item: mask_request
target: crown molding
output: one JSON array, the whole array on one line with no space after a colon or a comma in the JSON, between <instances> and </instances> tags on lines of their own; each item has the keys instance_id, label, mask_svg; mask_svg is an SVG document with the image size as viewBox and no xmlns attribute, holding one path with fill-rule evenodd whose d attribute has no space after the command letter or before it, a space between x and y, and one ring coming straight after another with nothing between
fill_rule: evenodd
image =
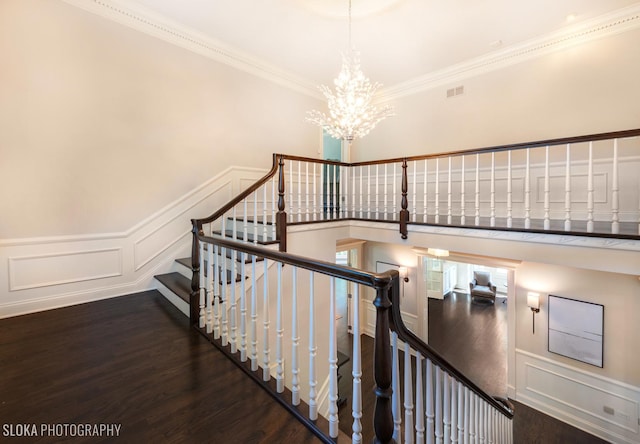
<instances>
[{"instance_id":1,"label":"crown molding","mask_svg":"<svg viewBox=\"0 0 640 444\"><path fill-rule=\"evenodd\" d=\"M138 6L134 7L121 0L61 0L64 2L125 26L144 33L211 59L317 99L323 98L316 85L297 75L274 66L258 58L245 53L227 44L209 37L191 28L187 27L149 10Z\"/></svg>"},{"instance_id":2,"label":"crown molding","mask_svg":"<svg viewBox=\"0 0 640 444\"><path fill-rule=\"evenodd\" d=\"M381 90L375 102L385 102L453 83L482 74L493 71L574 46L587 43L602 38L640 28L640 2L631 6L614 11L557 32L552 33L475 58L466 61L410 80Z\"/></svg>"}]
</instances>

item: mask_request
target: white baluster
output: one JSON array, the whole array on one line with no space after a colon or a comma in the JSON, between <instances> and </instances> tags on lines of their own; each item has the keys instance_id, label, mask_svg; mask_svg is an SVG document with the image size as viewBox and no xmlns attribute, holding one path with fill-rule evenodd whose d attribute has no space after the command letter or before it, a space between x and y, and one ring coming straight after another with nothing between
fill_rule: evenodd
<instances>
[{"instance_id":1,"label":"white baluster","mask_svg":"<svg viewBox=\"0 0 640 444\"><path fill-rule=\"evenodd\" d=\"M359 198L360 214L360 218L363 218L364 213L363 192L363 166L359 166Z\"/></svg>"},{"instance_id":2,"label":"white baluster","mask_svg":"<svg viewBox=\"0 0 640 444\"><path fill-rule=\"evenodd\" d=\"M480 168L479 170L480 156L478 152L476 155L475 184L475 226L478 226L480 223L480 189L479 174Z\"/></svg>"},{"instance_id":3,"label":"white baluster","mask_svg":"<svg viewBox=\"0 0 640 444\"><path fill-rule=\"evenodd\" d=\"M256 372L258 368L257 355L257 302L256 287L257 283L256 276L256 256L252 254L251 259L251 328L250 332L251 340L251 350L250 352L251 370Z\"/></svg>"},{"instance_id":4,"label":"white baluster","mask_svg":"<svg viewBox=\"0 0 640 444\"><path fill-rule=\"evenodd\" d=\"M447 190L447 223L449 226L452 222L452 164L452 159L450 155L448 158L448 167Z\"/></svg>"},{"instance_id":5,"label":"white baluster","mask_svg":"<svg viewBox=\"0 0 640 444\"><path fill-rule=\"evenodd\" d=\"M297 209L298 209L297 214L297 218L298 222L302 222L302 200L301 169L301 161L298 161L297 164L298 168L297 169Z\"/></svg>"},{"instance_id":6,"label":"white baluster","mask_svg":"<svg viewBox=\"0 0 640 444\"><path fill-rule=\"evenodd\" d=\"M252 218L253 216L253 235L254 243L258 236L258 191L257 189L254 193L254 198L253 213ZM262 188L263 188L263 193L266 193L266 190L267 184L264 184Z\"/></svg>"},{"instance_id":7,"label":"white baluster","mask_svg":"<svg viewBox=\"0 0 640 444\"><path fill-rule=\"evenodd\" d=\"M490 189L490 226L493 227L495 226L495 167L495 152L491 152L491 156Z\"/></svg>"},{"instance_id":8,"label":"white baluster","mask_svg":"<svg viewBox=\"0 0 640 444\"><path fill-rule=\"evenodd\" d=\"M329 433L331 438L337 438L338 434L338 412L337 401L338 397L337 380L337 349L336 326L335 320L336 314L335 287L335 278L331 276L330 281L329 333L329 421Z\"/></svg>"},{"instance_id":9,"label":"white baluster","mask_svg":"<svg viewBox=\"0 0 640 444\"><path fill-rule=\"evenodd\" d=\"M271 189L272 193L271 200L271 239L276 239L276 222L277 202L276 198L277 180L275 175L272 179L272 185ZM266 225L268 225L268 219L262 222ZM266 232L266 226L265 228L265 234Z\"/></svg>"},{"instance_id":10,"label":"white baluster","mask_svg":"<svg viewBox=\"0 0 640 444\"><path fill-rule=\"evenodd\" d=\"M384 163L384 185L383 194L384 198L383 203L383 209L384 213L382 219L385 220L388 218L388 168L388 164ZM377 218L379 218L379 214L378 213ZM376 165L376 169L377 167L379 165Z\"/></svg>"},{"instance_id":11,"label":"white baluster","mask_svg":"<svg viewBox=\"0 0 640 444\"><path fill-rule=\"evenodd\" d=\"M263 194L262 217L262 232L263 240L267 240L266 239L268 235L267 228L267 216L268 200L267 189L266 185L263 189ZM259 236L255 236L254 243L257 244ZM272 181L272 191L273 193L274 184ZM256 218L258 217L256 214Z\"/></svg>"},{"instance_id":12,"label":"white baluster","mask_svg":"<svg viewBox=\"0 0 640 444\"><path fill-rule=\"evenodd\" d=\"M510 149L507 153L507 227L512 229L512 161L511 156L512 154Z\"/></svg>"},{"instance_id":13,"label":"white baluster","mask_svg":"<svg viewBox=\"0 0 640 444\"><path fill-rule=\"evenodd\" d=\"M443 416L444 434L443 432L444 443L450 443L451 439L451 388L449 375L441 370L438 370L442 373L443 393Z\"/></svg>"},{"instance_id":14,"label":"white baluster","mask_svg":"<svg viewBox=\"0 0 640 444\"><path fill-rule=\"evenodd\" d=\"M619 234L619 191L618 168L618 140L614 138L613 157L612 187L612 221L611 230L612 234Z\"/></svg>"},{"instance_id":15,"label":"white baluster","mask_svg":"<svg viewBox=\"0 0 640 444\"><path fill-rule=\"evenodd\" d=\"M565 212L564 231L571 231L571 145L567 143L566 148L565 178Z\"/></svg>"},{"instance_id":16,"label":"white baluster","mask_svg":"<svg viewBox=\"0 0 640 444\"><path fill-rule=\"evenodd\" d=\"M423 365L423 360L421 352L417 352L416 357L416 427L415 425L416 433L416 444L425 444L425 423L424 400L423 383L424 377L422 369Z\"/></svg>"},{"instance_id":17,"label":"white baluster","mask_svg":"<svg viewBox=\"0 0 640 444\"><path fill-rule=\"evenodd\" d=\"M305 221L309 221L310 219L310 196L309 191L310 193L309 186L309 162L305 162Z\"/></svg>"},{"instance_id":18,"label":"white baluster","mask_svg":"<svg viewBox=\"0 0 640 444\"><path fill-rule=\"evenodd\" d=\"M524 198L525 214L525 221L524 223L525 229L530 229L530 149L526 147L525 180L525 194Z\"/></svg>"},{"instance_id":19,"label":"white baluster","mask_svg":"<svg viewBox=\"0 0 640 444\"><path fill-rule=\"evenodd\" d=\"M214 246L211 244L207 244L207 249L206 294L206 333L211 334L213 330L213 321L212 317L213 315L212 311L214 294L214 286L213 277L215 272L213 255L214 251Z\"/></svg>"},{"instance_id":20,"label":"white baluster","mask_svg":"<svg viewBox=\"0 0 640 444\"><path fill-rule=\"evenodd\" d=\"M368 202L367 209L367 218L371 220L371 211L372 207L371 196L370 188L371 180L371 170L370 165L367 165L367 198ZM377 186L377 182L376 185L376 206L377 204L377 192L378 194Z\"/></svg>"},{"instance_id":21,"label":"white baluster","mask_svg":"<svg viewBox=\"0 0 640 444\"><path fill-rule=\"evenodd\" d=\"M339 184L337 179L338 177L337 173L338 169L337 165L333 165L333 186L334 204L333 213L335 218L339 218L338 208L339 210L338 191Z\"/></svg>"},{"instance_id":22,"label":"white baluster","mask_svg":"<svg viewBox=\"0 0 640 444\"><path fill-rule=\"evenodd\" d=\"M214 339L221 339L221 313L220 300L221 296L220 291L221 291L220 272L220 263L219 256L220 248L216 245L212 248L214 248L214 270L213 274L214 284L213 288L214 292L213 302L214 308L214 326L213 324Z\"/></svg>"},{"instance_id":23,"label":"white baluster","mask_svg":"<svg viewBox=\"0 0 640 444\"><path fill-rule=\"evenodd\" d=\"M313 166L313 208L312 217L313 221L317 220L318 207L317 206L317 180L316 163L314 163Z\"/></svg>"},{"instance_id":24,"label":"white baluster","mask_svg":"<svg viewBox=\"0 0 640 444\"><path fill-rule=\"evenodd\" d=\"M439 167L439 158L436 158L435 184L435 223L438 224L439 222Z\"/></svg>"},{"instance_id":25,"label":"white baluster","mask_svg":"<svg viewBox=\"0 0 640 444\"><path fill-rule=\"evenodd\" d=\"M482 408L481 413L481 433L480 438L482 443L488 443L488 410L489 406L484 400L480 400Z\"/></svg>"},{"instance_id":26,"label":"white baluster","mask_svg":"<svg viewBox=\"0 0 640 444\"><path fill-rule=\"evenodd\" d=\"M309 418L314 421L318 418L317 396L316 387L317 383L316 376L316 366L315 362L317 351L315 336L315 298L314 294L315 290L314 285L314 272L310 271L309 274L309 280L310 284L309 289Z\"/></svg>"},{"instance_id":27,"label":"white baluster","mask_svg":"<svg viewBox=\"0 0 640 444\"><path fill-rule=\"evenodd\" d=\"M247 319L246 296L246 254L241 252L241 265L240 263L241 271L240 317L240 345L241 361L244 362L247 360L247 333L246 329Z\"/></svg>"},{"instance_id":28,"label":"white baluster","mask_svg":"<svg viewBox=\"0 0 640 444\"><path fill-rule=\"evenodd\" d=\"M409 344L405 342L404 347L404 403L405 413L404 417L405 421L405 444L414 444L414 433L413 429L414 425L413 410L413 396L411 364L411 357Z\"/></svg>"},{"instance_id":29,"label":"white baluster","mask_svg":"<svg viewBox=\"0 0 640 444\"><path fill-rule=\"evenodd\" d=\"M427 206L428 194L427 181L428 175L428 165L427 167L428 162L427 159L424 159L424 171L423 194L424 192L423 201L423 223L427 223L428 221L427 216L428 216L427 212L428 204Z\"/></svg>"},{"instance_id":30,"label":"white baluster","mask_svg":"<svg viewBox=\"0 0 640 444\"><path fill-rule=\"evenodd\" d=\"M380 214L379 205L379 183L380 179L379 170L379 166L377 163L375 166L375 218L378 219ZM386 174L385 177L383 193L384 198L383 207L386 213L386 209L384 206L386 206Z\"/></svg>"},{"instance_id":31,"label":"white baluster","mask_svg":"<svg viewBox=\"0 0 640 444\"><path fill-rule=\"evenodd\" d=\"M355 218L356 216L356 171L355 167L351 166L350 167L349 166L352 183L351 192L351 198L352 202L351 209L351 217Z\"/></svg>"},{"instance_id":32,"label":"white baluster","mask_svg":"<svg viewBox=\"0 0 640 444\"><path fill-rule=\"evenodd\" d=\"M392 193L393 198L392 199L392 213L393 215L392 219L395 219L399 212L398 210L397 203L397 176L398 178L396 171L397 163L393 163L392 174L392 182L393 186Z\"/></svg>"},{"instance_id":33,"label":"white baluster","mask_svg":"<svg viewBox=\"0 0 640 444\"><path fill-rule=\"evenodd\" d=\"M292 359L291 363L292 369L292 386L291 390L292 394L292 405L299 405L300 401L300 392L299 375L300 371L299 360L299 345L300 339L298 333L298 325L297 278L297 267L292 267L292 329L291 333L292 349Z\"/></svg>"},{"instance_id":34,"label":"white baluster","mask_svg":"<svg viewBox=\"0 0 640 444\"><path fill-rule=\"evenodd\" d=\"M342 178L340 183L344 185L343 189L338 191L340 191L340 199L342 203L340 206L342 210L341 217L344 218L348 218L349 216L349 170L347 166L341 165L340 168L340 173Z\"/></svg>"},{"instance_id":35,"label":"white baluster","mask_svg":"<svg viewBox=\"0 0 640 444\"><path fill-rule=\"evenodd\" d=\"M464 444L465 426L465 389L461 382L457 382L457 429L457 442L460 444Z\"/></svg>"},{"instance_id":36,"label":"white baluster","mask_svg":"<svg viewBox=\"0 0 640 444\"><path fill-rule=\"evenodd\" d=\"M198 322L199 328L203 328L205 325L205 307L206 301L205 278L205 274L206 269L205 265L204 242L200 242L199 245L200 254L199 255L199 267L200 271L199 276L199 318Z\"/></svg>"},{"instance_id":37,"label":"white baluster","mask_svg":"<svg viewBox=\"0 0 640 444\"><path fill-rule=\"evenodd\" d=\"M320 220L325 220L326 216L327 202L326 203L327 195L325 188L328 192L328 186L327 188L325 177L325 173L329 174L328 173L328 168L327 164L322 164L320 167L320 181L319 185L320 201L320 209L319 207L320 215Z\"/></svg>"},{"instance_id":38,"label":"white baluster","mask_svg":"<svg viewBox=\"0 0 640 444\"><path fill-rule=\"evenodd\" d=\"M477 444L476 428L477 420L476 401L476 397L474 392L470 392L469 403L469 442L472 444Z\"/></svg>"},{"instance_id":39,"label":"white baluster","mask_svg":"<svg viewBox=\"0 0 640 444\"><path fill-rule=\"evenodd\" d=\"M434 405L435 399L433 375L433 366L429 358L425 359L426 375L426 417L427 421L426 434L428 444L432 444L435 442Z\"/></svg>"},{"instance_id":40,"label":"white baluster","mask_svg":"<svg viewBox=\"0 0 640 444\"><path fill-rule=\"evenodd\" d=\"M231 250L231 261L230 286L230 348L231 353L237 353L237 303L236 292L237 278L236 280L237 272L236 268L237 264L237 251L234 249ZM235 237L236 229L234 224L234 241Z\"/></svg>"},{"instance_id":41,"label":"white baluster","mask_svg":"<svg viewBox=\"0 0 640 444\"><path fill-rule=\"evenodd\" d=\"M294 191L293 172L294 168L293 167L294 162L292 159L289 164L289 179L288 186L289 187L285 186L285 191L288 187L289 195L289 202L288 221L293 222L295 215L296 210L294 206L295 201L294 200ZM299 212L299 207L298 210Z\"/></svg>"},{"instance_id":42,"label":"white baluster","mask_svg":"<svg viewBox=\"0 0 640 444\"><path fill-rule=\"evenodd\" d=\"M412 199L413 207L412 218L413 222L417 222L417 214L418 210L417 205L417 193L416 189L417 185L417 161L413 161L413 200Z\"/></svg>"},{"instance_id":43,"label":"white baluster","mask_svg":"<svg viewBox=\"0 0 640 444\"><path fill-rule=\"evenodd\" d=\"M242 239L246 242L248 238L248 208L247 210L248 203L248 199L246 198L244 199L243 200L243 235Z\"/></svg>"},{"instance_id":44,"label":"white baluster","mask_svg":"<svg viewBox=\"0 0 640 444\"><path fill-rule=\"evenodd\" d=\"M549 150L549 146L545 146L545 167L544 190L544 220L543 225L545 231L550 229L550 177Z\"/></svg>"},{"instance_id":45,"label":"white baluster","mask_svg":"<svg viewBox=\"0 0 640 444\"><path fill-rule=\"evenodd\" d=\"M470 390L466 387L464 387L464 424L463 428L464 444L469 444L470 442L471 413L471 408L470 401L471 403Z\"/></svg>"},{"instance_id":46,"label":"white baluster","mask_svg":"<svg viewBox=\"0 0 640 444\"><path fill-rule=\"evenodd\" d=\"M352 432L352 443L357 444L362 443L362 426L361 422L362 412L362 404L361 381L362 374L361 361L360 317L359 310L360 303L359 292L359 285L355 285L354 290L352 306L353 312L353 323L352 327L353 335L352 372L353 382L352 405L352 415L353 419Z\"/></svg>"},{"instance_id":47,"label":"white baluster","mask_svg":"<svg viewBox=\"0 0 640 444\"><path fill-rule=\"evenodd\" d=\"M270 381L270 359L269 336L270 323L269 316L269 311L268 307L270 307L269 298L268 271L268 262L267 258L264 258L263 263L264 268L263 277L263 355L263 381Z\"/></svg>"},{"instance_id":48,"label":"white baluster","mask_svg":"<svg viewBox=\"0 0 640 444\"><path fill-rule=\"evenodd\" d=\"M588 159L588 188L587 217L587 232L591 233L594 229L593 213L594 211L594 192L593 169L593 142L589 142Z\"/></svg>"},{"instance_id":49,"label":"white baluster","mask_svg":"<svg viewBox=\"0 0 640 444\"><path fill-rule=\"evenodd\" d=\"M221 320L222 324L221 331L221 342L223 346L228 345L228 334L229 336L228 327L228 288L227 265L226 260L227 252L227 248L221 248L221 253L220 260L222 264L222 274L221 278L222 286L221 299L222 297L221 310Z\"/></svg>"},{"instance_id":50,"label":"white baluster","mask_svg":"<svg viewBox=\"0 0 640 444\"><path fill-rule=\"evenodd\" d=\"M402 420L401 415L400 386L398 346L398 339L396 331L391 333L392 347L392 410L394 422L394 427L393 438L397 444L401 442L401 428Z\"/></svg>"},{"instance_id":51,"label":"white baluster","mask_svg":"<svg viewBox=\"0 0 640 444\"><path fill-rule=\"evenodd\" d=\"M465 159L464 154L461 158L461 216L460 225L465 225L466 221L465 210L466 201L465 203Z\"/></svg>"},{"instance_id":52,"label":"white baluster","mask_svg":"<svg viewBox=\"0 0 640 444\"><path fill-rule=\"evenodd\" d=\"M435 397L434 396L435 404L435 428L436 444L442 444L444 432L443 431L443 391L442 370L436 365L434 370L435 374L435 391L434 389Z\"/></svg>"},{"instance_id":53,"label":"white baluster","mask_svg":"<svg viewBox=\"0 0 640 444\"><path fill-rule=\"evenodd\" d=\"M276 328L276 389L278 393L282 393L284 390L284 377L283 354L283 338L284 334L283 319L282 270L282 262L277 262L277 289Z\"/></svg>"},{"instance_id":54,"label":"white baluster","mask_svg":"<svg viewBox=\"0 0 640 444\"><path fill-rule=\"evenodd\" d=\"M459 408L458 401L459 393L458 382L452 377L450 377L450 417L451 421L450 430L450 437L451 443L458 443L458 420Z\"/></svg>"}]
</instances>

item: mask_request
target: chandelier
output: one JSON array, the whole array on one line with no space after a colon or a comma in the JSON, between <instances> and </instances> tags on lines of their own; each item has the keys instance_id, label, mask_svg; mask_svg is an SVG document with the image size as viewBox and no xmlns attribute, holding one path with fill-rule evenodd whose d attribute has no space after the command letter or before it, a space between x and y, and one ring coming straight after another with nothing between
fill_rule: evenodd
<instances>
[{"instance_id":1,"label":"chandelier","mask_svg":"<svg viewBox=\"0 0 640 444\"><path fill-rule=\"evenodd\" d=\"M349 48L348 53L342 55L342 67L338 77L334 80L335 92L322 84L319 88L328 102L329 115L316 110L308 112L306 120L321 127L334 138L349 141L364 137L383 119L394 114L391 106L387 105L380 108L372 105L373 96L381 85L377 83L372 83L362 72L360 66L359 52L353 49L351 42L351 0L349 0Z\"/></svg>"}]
</instances>

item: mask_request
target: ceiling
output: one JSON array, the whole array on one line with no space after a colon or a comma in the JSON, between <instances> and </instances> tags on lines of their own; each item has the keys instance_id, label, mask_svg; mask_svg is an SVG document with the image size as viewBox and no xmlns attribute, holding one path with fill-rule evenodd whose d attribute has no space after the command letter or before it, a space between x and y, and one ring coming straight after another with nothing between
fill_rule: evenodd
<instances>
[{"instance_id":1,"label":"ceiling","mask_svg":"<svg viewBox=\"0 0 640 444\"><path fill-rule=\"evenodd\" d=\"M361 52L362 68L368 77L389 87L407 82L435 72L543 37L576 29L593 23L594 19L630 6L639 7L638 0L427 0L353 0L352 43ZM340 69L340 53L348 48L347 0L128 0L120 3L134 9L203 36L237 53L245 55L314 84L330 84Z\"/></svg>"}]
</instances>

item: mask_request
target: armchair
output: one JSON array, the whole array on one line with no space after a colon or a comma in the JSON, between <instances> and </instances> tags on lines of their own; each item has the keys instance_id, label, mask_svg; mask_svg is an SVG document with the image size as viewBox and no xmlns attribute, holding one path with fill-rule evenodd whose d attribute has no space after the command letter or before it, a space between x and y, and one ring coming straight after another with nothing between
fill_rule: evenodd
<instances>
[{"instance_id":1,"label":"armchair","mask_svg":"<svg viewBox=\"0 0 640 444\"><path fill-rule=\"evenodd\" d=\"M471 299L480 298L483 300L489 300L493 303L495 303L496 293L496 286L492 284L490 273L485 271L474 271L474 277L470 284L470 291Z\"/></svg>"}]
</instances>

